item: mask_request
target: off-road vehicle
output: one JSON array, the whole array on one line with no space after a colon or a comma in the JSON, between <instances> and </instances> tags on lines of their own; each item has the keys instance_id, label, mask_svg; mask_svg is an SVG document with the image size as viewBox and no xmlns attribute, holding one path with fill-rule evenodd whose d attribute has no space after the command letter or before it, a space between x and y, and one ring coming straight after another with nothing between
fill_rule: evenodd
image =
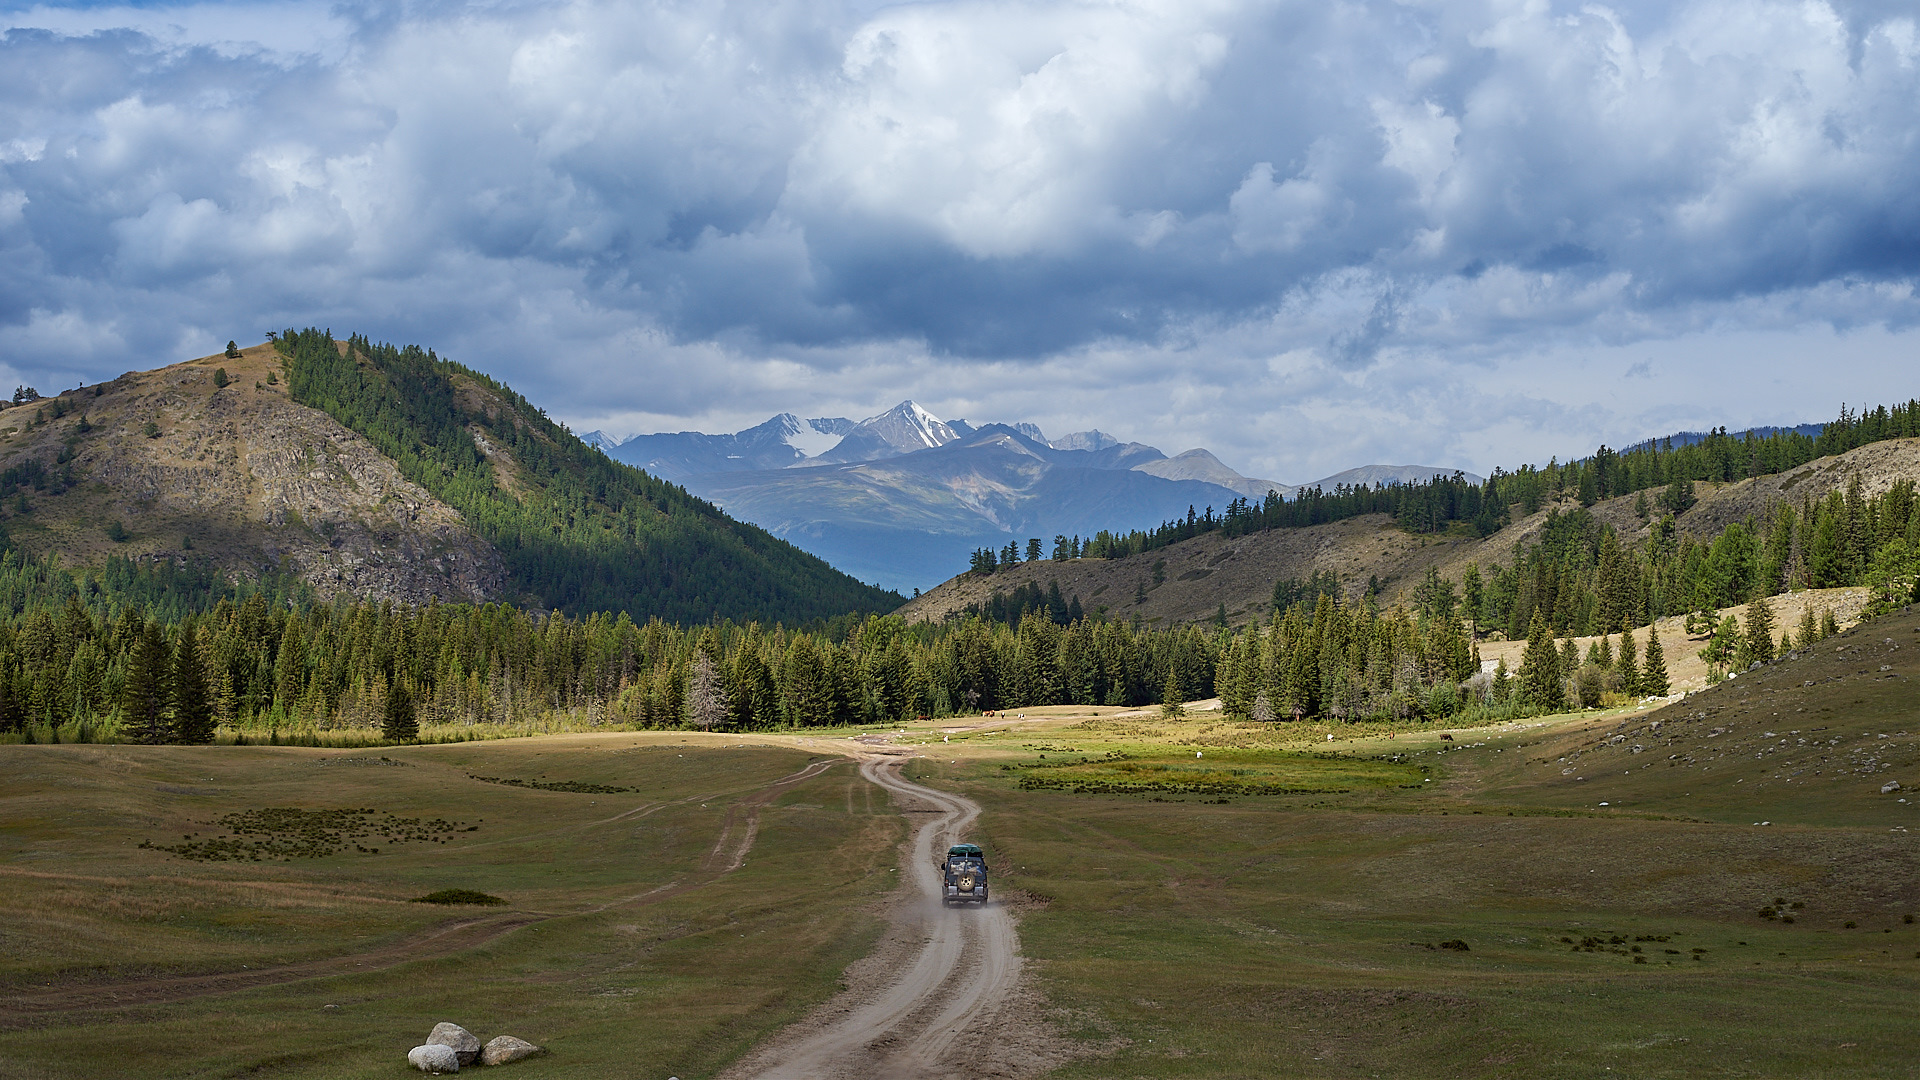
<instances>
[{"instance_id":1,"label":"off-road vehicle","mask_svg":"<svg viewBox=\"0 0 1920 1080\"><path fill-rule=\"evenodd\" d=\"M971 844L952 845L944 858L938 862L943 874L942 901L945 906L958 902L975 901L985 905L989 894L987 879L988 868L981 848Z\"/></svg>"}]
</instances>

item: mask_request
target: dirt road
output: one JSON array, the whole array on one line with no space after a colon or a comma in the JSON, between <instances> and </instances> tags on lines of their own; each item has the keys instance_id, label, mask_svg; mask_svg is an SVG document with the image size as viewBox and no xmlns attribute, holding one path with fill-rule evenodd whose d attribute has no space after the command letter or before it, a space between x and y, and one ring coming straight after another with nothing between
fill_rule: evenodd
<instances>
[{"instance_id":1,"label":"dirt road","mask_svg":"<svg viewBox=\"0 0 1920 1080\"><path fill-rule=\"evenodd\" d=\"M726 1074L732 1080L839 1080L843 1078L922 1077L957 1067L977 1076L983 1048L1016 1027L1005 1014L1013 1009L1021 967L1013 919L1002 898L983 906L942 907L936 855L963 837L981 809L970 800L909 782L900 776L898 757L875 757L861 765L862 775L890 792L903 811L921 819L907 848L905 896L895 912L893 933L861 973L850 972L851 988L810 1017L760 1048Z\"/></svg>"}]
</instances>

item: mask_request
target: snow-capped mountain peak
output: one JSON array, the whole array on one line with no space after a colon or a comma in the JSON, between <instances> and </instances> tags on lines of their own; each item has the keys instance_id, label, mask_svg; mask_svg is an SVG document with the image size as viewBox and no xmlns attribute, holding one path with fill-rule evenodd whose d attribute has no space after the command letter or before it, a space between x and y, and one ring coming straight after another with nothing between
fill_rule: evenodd
<instances>
[{"instance_id":1,"label":"snow-capped mountain peak","mask_svg":"<svg viewBox=\"0 0 1920 1080\"><path fill-rule=\"evenodd\" d=\"M942 446L962 437L954 428L910 399L880 414L860 422L832 449L816 458L822 462L850 462L878 460Z\"/></svg>"}]
</instances>

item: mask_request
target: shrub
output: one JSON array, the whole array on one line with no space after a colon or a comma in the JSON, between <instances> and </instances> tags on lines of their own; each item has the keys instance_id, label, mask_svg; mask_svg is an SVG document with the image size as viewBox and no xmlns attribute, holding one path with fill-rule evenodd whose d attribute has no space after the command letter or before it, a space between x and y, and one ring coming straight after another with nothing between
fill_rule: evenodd
<instances>
[{"instance_id":1,"label":"shrub","mask_svg":"<svg viewBox=\"0 0 1920 1080\"><path fill-rule=\"evenodd\" d=\"M224 388L229 384L230 380L226 368L222 367L214 370L213 382L216 388Z\"/></svg>"},{"instance_id":2,"label":"shrub","mask_svg":"<svg viewBox=\"0 0 1920 1080\"><path fill-rule=\"evenodd\" d=\"M470 889L444 889L413 899L409 902L445 905L470 905L493 906L503 905L507 902L502 898Z\"/></svg>"},{"instance_id":3,"label":"shrub","mask_svg":"<svg viewBox=\"0 0 1920 1080\"><path fill-rule=\"evenodd\" d=\"M159 438L161 434L160 429L156 421L148 420L142 427L142 434L151 439L155 438Z\"/></svg>"},{"instance_id":4,"label":"shrub","mask_svg":"<svg viewBox=\"0 0 1920 1080\"><path fill-rule=\"evenodd\" d=\"M267 375L266 382L270 385L277 384L278 380L277 375L274 371L270 370Z\"/></svg>"},{"instance_id":5,"label":"shrub","mask_svg":"<svg viewBox=\"0 0 1920 1080\"><path fill-rule=\"evenodd\" d=\"M108 538L116 543L128 540L130 535L121 520L115 519L106 526L105 533Z\"/></svg>"}]
</instances>

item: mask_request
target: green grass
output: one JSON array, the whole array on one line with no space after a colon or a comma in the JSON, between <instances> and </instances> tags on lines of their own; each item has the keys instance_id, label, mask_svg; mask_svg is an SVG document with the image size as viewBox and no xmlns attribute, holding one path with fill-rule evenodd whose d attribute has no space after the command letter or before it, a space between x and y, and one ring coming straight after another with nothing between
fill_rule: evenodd
<instances>
[{"instance_id":1,"label":"green grass","mask_svg":"<svg viewBox=\"0 0 1920 1080\"><path fill-rule=\"evenodd\" d=\"M915 775L976 797L1000 894L1021 903L1021 946L1059 1028L1086 1052L1056 1077L1887 1077L1912 1075L1912 1002L1920 999L1919 802L1879 793L1888 778L1919 787L1916 700L1905 678L1920 618L1879 621L1793 660L1667 707L1509 720L1473 731L1441 725L1250 725L1059 709L1014 730L971 731L967 719L906 725ZM381 949L456 920L546 917L485 945L393 967L0 1030L0 1076L91 1077L105 1059L123 1076L396 1076L403 1052L441 1019L550 1046L515 1076L711 1076L766 1033L825 998L879 931L867 905L885 890L903 818L845 764L785 792L761 813L758 842L741 871L717 878L702 866L738 800L820 755L705 736L663 733L552 737L361 750L237 747L20 746L0 749L0 997L55 985L304 962ZM278 838L313 849L287 861L196 861L162 848ZM502 897L504 907L440 907L411 900L456 889ZM855 730L803 733L817 746Z\"/></svg>"},{"instance_id":2,"label":"green grass","mask_svg":"<svg viewBox=\"0 0 1920 1080\"><path fill-rule=\"evenodd\" d=\"M104 1060L118 1077L390 1076L438 1020L455 1020L484 1037L510 1033L550 1048L550 1056L514 1066L520 1077L704 1076L835 990L843 965L866 952L879 928L869 904L888 889L902 819L846 764L786 790L760 811L757 839L742 869L722 876L701 868L736 801L819 757L797 750L662 734L520 740L386 749L381 754L269 747L20 746L0 752L0 871L4 875L0 998L47 988L298 963L382 950L439 925L515 911L541 920L474 948L388 967L193 999L46 1017L0 1032L0 1077L96 1077ZM477 825L477 831L434 832L371 856L352 848L282 861L197 861L139 843L207 832L233 814L256 825L262 808L302 808L339 827L338 811ZM467 773L641 789L614 796L480 783ZM506 908L450 908L410 901L445 891L502 897ZM314 821L280 822L297 836ZM689 890L644 895L679 883Z\"/></svg>"},{"instance_id":3,"label":"green grass","mask_svg":"<svg viewBox=\"0 0 1920 1080\"><path fill-rule=\"evenodd\" d=\"M1055 1077L1902 1077L1912 1075L1912 1002L1920 996L1920 856L1920 808L1879 792L1887 778L1915 788L1920 701L1898 676L1920 642L1919 619L1885 619L1803 656L1668 707L1517 720L1484 728L1254 728L1213 719L1071 718L1006 734L971 733L915 767L930 782L964 791L985 805L977 836L990 849L1004 894L1034 898L1021 923L1022 944L1064 1030L1086 1041L1090 1054ZM1019 777L1112 774L1129 762L1222 772L1336 769L1339 754L1353 770L1414 769L1421 783L1330 784L1319 794L1237 795L1225 806L1206 793L1021 790ZM1809 748L1816 727L1827 748L1817 782Z\"/></svg>"}]
</instances>

